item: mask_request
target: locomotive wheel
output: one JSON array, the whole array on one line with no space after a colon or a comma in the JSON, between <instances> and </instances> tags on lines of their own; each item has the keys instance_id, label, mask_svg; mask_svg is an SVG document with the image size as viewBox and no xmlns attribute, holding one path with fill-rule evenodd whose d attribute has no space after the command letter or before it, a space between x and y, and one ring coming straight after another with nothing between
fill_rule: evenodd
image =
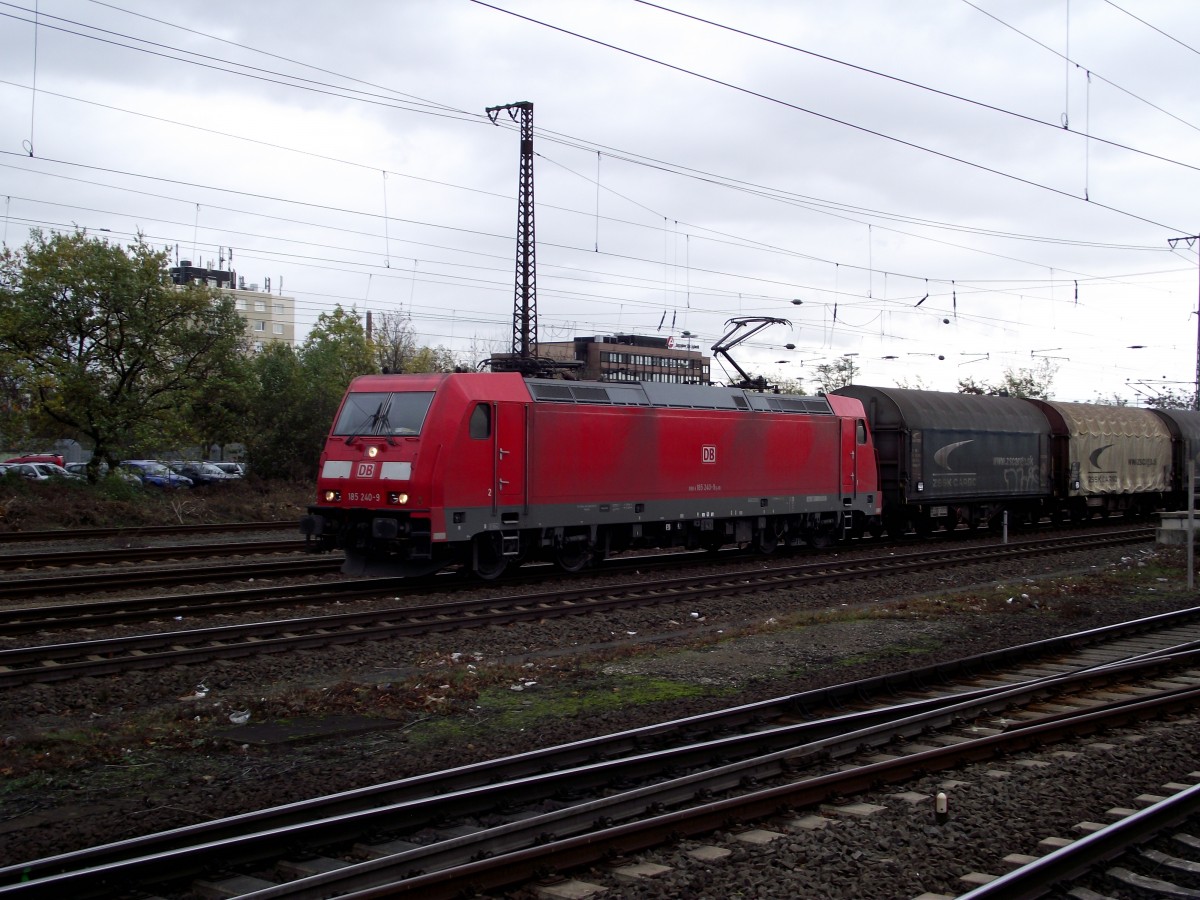
<instances>
[{"instance_id":1,"label":"locomotive wheel","mask_svg":"<svg viewBox=\"0 0 1200 900\"><path fill-rule=\"evenodd\" d=\"M755 540L755 548L757 552L763 555L771 555L777 548L779 544L779 536L772 530L768 529L759 531Z\"/></svg>"},{"instance_id":2,"label":"locomotive wheel","mask_svg":"<svg viewBox=\"0 0 1200 900\"><path fill-rule=\"evenodd\" d=\"M569 573L577 573L588 567L592 560L592 553L585 540L558 546L554 552L554 563L562 570Z\"/></svg>"},{"instance_id":3,"label":"locomotive wheel","mask_svg":"<svg viewBox=\"0 0 1200 900\"><path fill-rule=\"evenodd\" d=\"M474 575L483 581L491 581L500 577L506 570L508 561L501 551L501 536L495 532L487 532L476 536L473 543L472 560L471 568Z\"/></svg>"},{"instance_id":4,"label":"locomotive wheel","mask_svg":"<svg viewBox=\"0 0 1200 900\"><path fill-rule=\"evenodd\" d=\"M822 550L830 548L835 545L837 539L834 531L830 529L823 529L809 532L805 538L808 545L814 549Z\"/></svg>"}]
</instances>

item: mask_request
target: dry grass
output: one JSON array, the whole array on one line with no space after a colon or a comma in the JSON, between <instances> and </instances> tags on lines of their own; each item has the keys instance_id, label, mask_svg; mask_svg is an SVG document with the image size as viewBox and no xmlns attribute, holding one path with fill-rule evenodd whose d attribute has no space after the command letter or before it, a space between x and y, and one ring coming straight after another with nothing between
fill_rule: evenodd
<instances>
[{"instance_id":1,"label":"dry grass","mask_svg":"<svg viewBox=\"0 0 1200 900\"><path fill-rule=\"evenodd\" d=\"M316 496L313 485L268 481L251 477L241 482L211 487L169 491L150 487L139 487L113 480L94 485L78 482L30 482L15 476L0 478L0 532L107 527L140 527L162 525L260 521L295 522Z\"/></svg>"}]
</instances>

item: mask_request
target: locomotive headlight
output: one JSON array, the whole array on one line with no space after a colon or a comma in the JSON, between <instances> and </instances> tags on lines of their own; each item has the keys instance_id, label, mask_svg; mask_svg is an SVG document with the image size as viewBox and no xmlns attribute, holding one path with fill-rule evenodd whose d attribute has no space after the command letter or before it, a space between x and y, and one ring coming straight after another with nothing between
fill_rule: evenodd
<instances>
[{"instance_id":1,"label":"locomotive headlight","mask_svg":"<svg viewBox=\"0 0 1200 900\"><path fill-rule=\"evenodd\" d=\"M407 504L409 497L408 493L389 492L388 497L389 503L397 505L402 505Z\"/></svg>"},{"instance_id":2,"label":"locomotive headlight","mask_svg":"<svg viewBox=\"0 0 1200 900\"><path fill-rule=\"evenodd\" d=\"M377 446L372 446L367 449L367 454L369 458L375 458L378 454L379 451Z\"/></svg>"},{"instance_id":3,"label":"locomotive headlight","mask_svg":"<svg viewBox=\"0 0 1200 900\"><path fill-rule=\"evenodd\" d=\"M323 492L323 499L327 502L339 502L341 499L341 492L339 491L330 489Z\"/></svg>"}]
</instances>

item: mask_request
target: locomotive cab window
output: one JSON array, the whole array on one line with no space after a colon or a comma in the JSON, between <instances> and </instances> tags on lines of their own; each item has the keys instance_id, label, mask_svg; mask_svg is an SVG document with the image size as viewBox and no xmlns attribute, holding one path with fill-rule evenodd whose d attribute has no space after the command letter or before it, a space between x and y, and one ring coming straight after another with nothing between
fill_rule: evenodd
<instances>
[{"instance_id":1,"label":"locomotive cab window","mask_svg":"<svg viewBox=\"0 0 1200 900\"><path fill-rule=\"evenodd\" d=\"M348 394L333 430L333 435L344 437L349 441L358 436L374 435L411 436L419 434L433 397L433 392L353 392Z\"/></svg>"},{"instance_id":2,"label":"locomotive cab window","mask_svg":"<svg viewBox=\"0 0 1200 900\"><path fill-rule=\"evenodd\" d=\"M480 403L475 406L470 418L470 438L475 439L485 439L491 437L491 406L486 403Z\"/></svg>"},{"instance_id":3,"label":"locomotive cab window","mask_svg":"<svg viewBox=\"0 0 1200 900\"><path fill-rule=\"evenodd\" d=\"M856 427L856 442L860 445L865 445L867 442L867 433L865 421L861 420L857 420Z\"/></svg>"}]
</instances>

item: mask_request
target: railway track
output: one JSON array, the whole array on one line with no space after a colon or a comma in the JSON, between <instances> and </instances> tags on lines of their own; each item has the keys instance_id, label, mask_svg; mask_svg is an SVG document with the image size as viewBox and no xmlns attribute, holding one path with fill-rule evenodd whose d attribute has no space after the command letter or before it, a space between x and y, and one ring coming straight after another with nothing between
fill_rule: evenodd
<instances>
[{"instance_id":1,"label":"railway track","mask_svg":"<svg viewBox=\"0 0 1200 900\"><path fill-rule=\"evenodd\" d=\"M140 587L236 581L251 578L282 578L321 575L339 572L343 560L306 556L280 560L267 560L217 565L164 566L134 570L96 571L60 575L34 576L0 580L0 601L41 596L68 596L117 591ZM249 555L243 544L241 555Z\"/></svg>"},{"instance_id":2,"label":"railway track","mask_svg":"<svg viewBox=\"0 0 1200 900\"><path fill-rule=\"evenodd\" d=\"M180 544L167 546L112 548L78 551L21 553L0 553L0 570L57 568L73 566L102 565L117 565L155 560L210 558L259 554L298 553L304 549L304 540L299 538L277 541L243 541L235 543L226 542L211 544Z\"/></svg>"},{"instance_id":3,"label":"railway track","mask_svg":"<svg viewBox=\"0 0 1200 900\"><path fill-rule=\"evenodd\" d=\"M53 553L0 553L0 570L21 568L40 569L101 565L105 568L51 575L31 575L24 571L0 576L0 602L40 596L80 595L150 586L188 585L196 583L202 570L205 582L331 574L341 569L342 557L300 555L305 545L298 538L276 542L230 543L139 548L113 548ZM709 561L708 554L676 553L655 556L623 557L607 560L598 571L611 572L673 568L699 558ZM292 554L293 558L287 561L238 563L225 566L161 566L145 569L131 569L124 564L141 561L277 554ZM535 582L558 570L544 564L525 567L505 580L508 585ZM1031 540L1060 540L1055 537L1017 541L1012 546L1028 546ZM406 582L428 586L432 578ZM724 558L736 558L738 551L727 551ZM256 528L274 523L249 523ZM1152 531L1141 529L1148 539ZM1112 532L1099 532L1094 535L1101 537Z\"/></svg>"},{"instance_id":4,"label":"railway track","mask_svg":"<svg viewBox=\"0 0 1200 900\"><path fill-rule=\"evenodd\" d=\"M555 869L562 874L617 853L627 854L687 835L704 835L735 823L794 817L799 810L878 786L1111 727L1194 707L1200 692L1200 609L1192 609L876 679L786 697L217 821L0 869L0 897L94 897L134 888L172 897L188 893L266 897L385 896L453 897L469 891L501 889ZM290 883L264 875L284 871Z\"/></svg>"},{"instance_id":5,"label":"railway track","mask_svg":"<svg viewBox=\"0 0 1200 900\"><path fill-rule=\"evenodd\" d=\"M1145 529L1096 535L1056 537L1003 545L975 546L957 550L935 549L909 554L762 568L729 570L607 586L566 586L554 591L501 598L448 599L438 603L68 643L36 646L0 651L0 687L49 682L172 665L189 664L494 625L506 625L558 616L573 616L662 603L693 602L713 596L802 587L807 585L879 577L900 571L922 571L933 567L1022 558L1049 553L1146 541ZM4 614L12 633L28 633L37 622L41 629L96 626L107 617L185 615L169 611L174 600L159 598L149 601L120 601L105 610L93 603L70 615L58 610L13 610ZM301 597L306 604L337 601L350 593L395 591L395 584L361 580L302 590L256 591L243 602L260 606L264 600ZM235 604L240 600L223 591L218 602Z\"/></svg>"},{"instance_id":6,"label":"railway track","mask_svg":"<svg viewBox=\"0 0 1200 900\"><path fill-rule=\"evenodd\" d=\"M1194 897L1198 892L1191 887L1200 868L1200 783L1189 787L1178 784L1175 793L1063 847L962 895L958 900L1010 900L1042 897L1056 891L1058 895L1077 898L1105 898L1109 891L1135 891L1139 896Z\"/></svg>"},{"instance_id":7,"label":"railway track","mask_svg":"<svg viewBox=\"0 0 1200 900\"><path fill-rule=\"evenodd\" d=\"M138 537L139 539L170 536L183 536L196 534L277 531L295 531L295 522L260 521L253 522L150 526L39 530L31 531L0 531L0 547L20 543L49 543L59 541L83 541L95 539Z\"/></svg>"},{"instance_id":8,"label":"railway track","mask_svg":"<svg viewBox=\"0 0 1200 900\"><path fill-rule=\"evenodd\" d=\"M417 581L379 578L347 580L322 584L271 586L153 597L99 600L7 609L0 608L0 636L16 636L35 632L131 624L158 619L234 613L300 604L308 605L399 592L439 590L461 585L462 581L448 575ZM297 574L322 574L335 571L330 560L308 559L299 561L269 562L227 567L205 567L205 576L215 581L233 578L269 578ZM104 577L90 574L32 579L14 586L14 595L73 594L72 588L112 587ZM950 551L934 550L910 555L860 558L863 574L898 561L907 569L952 559ZM604 568L612 573L676 567L681 563L677 555L614 561ZM194 568L129 573L130 578L144 584L170 584L183 577L196 581ZM845 559L792 565L783 571L818 577L826 570L844 571L849 563ZM533 582L555 570L542 566L540 574L530 567L526 581ZM1132 530L1113 536L1121 542L1143 533ZM118 585L127 586L120 573L114 575ZM1042 546L1035 543L1010 546L1028 548ZM5 583L0 580L0 597L4 596ZM697 557L689 555L687 562L694 562Z\"/></svg>"}]
</instances>

